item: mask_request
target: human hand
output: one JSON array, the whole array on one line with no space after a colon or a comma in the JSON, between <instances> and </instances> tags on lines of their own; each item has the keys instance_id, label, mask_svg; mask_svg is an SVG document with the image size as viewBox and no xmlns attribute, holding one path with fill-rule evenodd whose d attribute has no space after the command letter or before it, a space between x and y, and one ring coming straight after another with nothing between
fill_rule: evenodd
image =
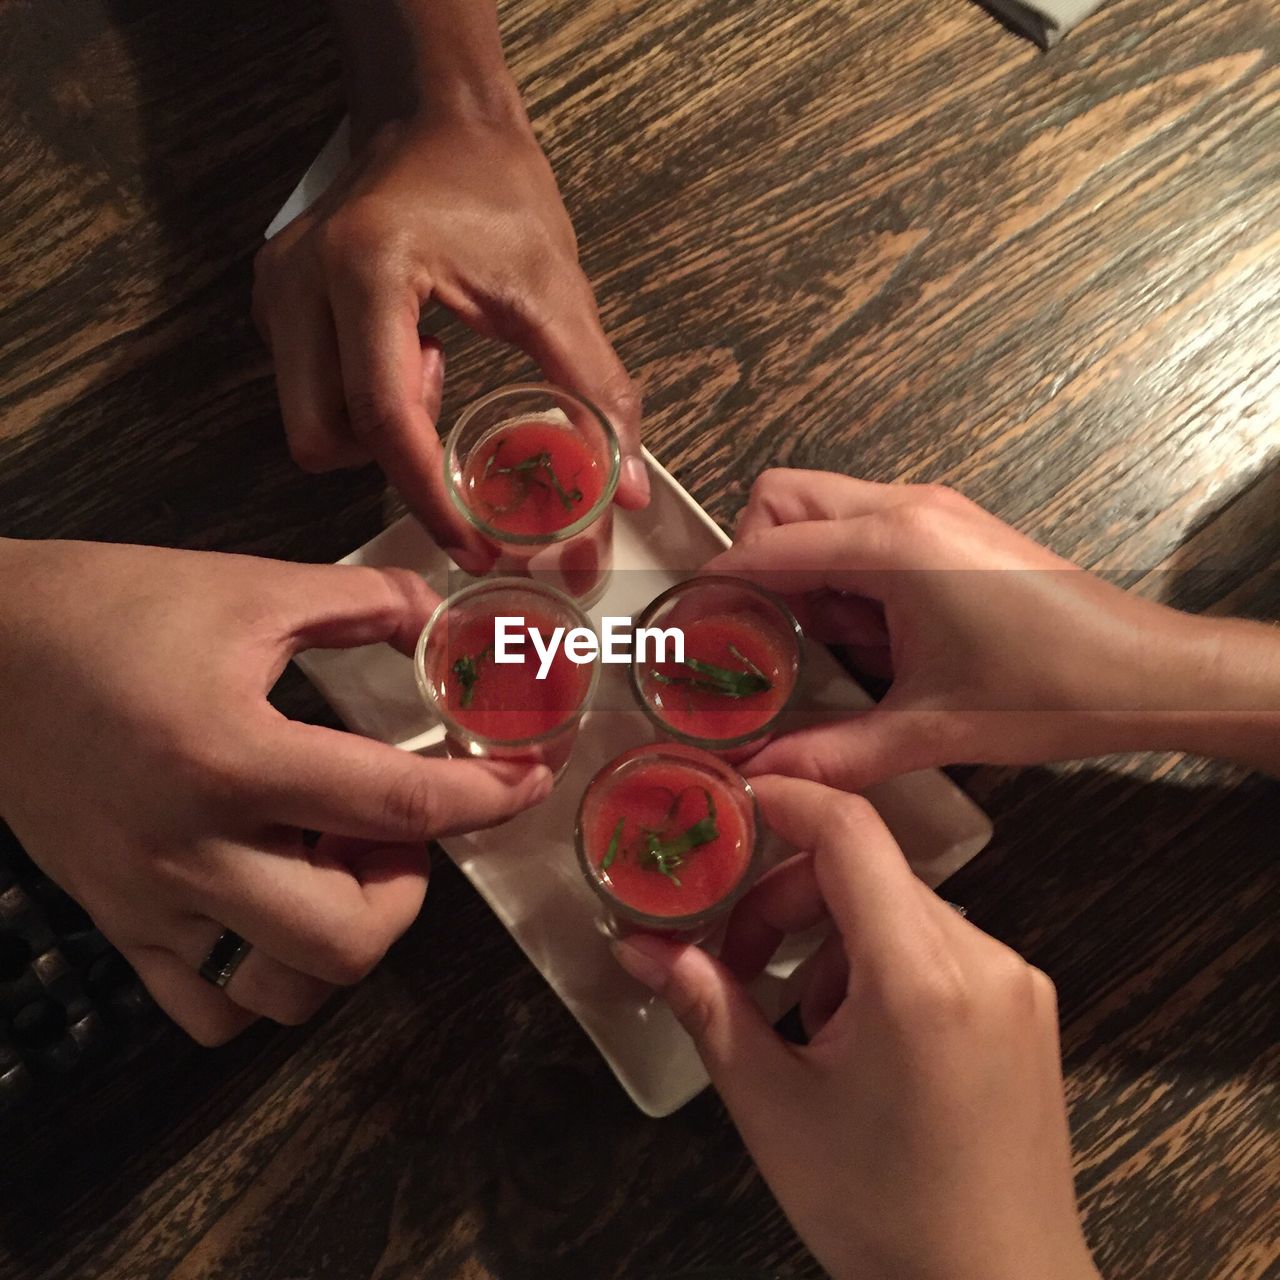
<instances>
[{"instance_id":1,"label":"human hand","mask_svg":"<svg viewBox=\"0 0 1280 1280\"><path fill-rule=\"evenodd\" d=\"M358 982L417 915L427 885L427 838L497 823L544 797L552 783L547 769L423 759L360 736L287 720L270 706L266 696L292 655L308 647L342 648L387 641L409 652L436 599L419 577L406 571L287 564L247 557L98 544L0 541L0 813L41 868L82 904L108 939L123 952L162 1007L197 1040L210 1045L228 1039L258 1015L296 1024L313 1014L335 985ZM224 991L196 976L200 964L224 928L239 934L254 947ZM303 842L304 829L324 833L313 849Z\"/></svg>"},{"instance_id":2,"label":"human hand","mask_svg":"<svg viewBox=\"0 0 1280 1280\"><path fill-rule=\"evenodd\" d=\"M1047 551L955 492L941 487L874 484L828 473L779 470L762 475L740 520L734 545L706 568L748 577L788 595L811 636L849 646L861 668L894 680L878 707L848 720L794 732L773 741L742 768L749 774L782 773L858 790L893 775L935 765L962 763L1021 764L1177 744L1185 716L1226 696L1203 674L1214 666L1215 641L1203 621L1125 592Z\"/></svg>"},{"instance_id":3,"label":"human hand","mask_svg":"<svg viewBox=\"0 0 1280 1280\"><path fill-rule=\"evenodd\" d=\"M440 544L467 568L484 567L489 552L452 510L444 488L442 452L436 432L443 362L438 344L420 342L417 325L422 306L434 297L480 335L516 344L536 361L546 378L597 405L617 428L624 459L617 494L623 507L643 507L648 499L648 477L639 451L640 397L602 329L592 290L578 263L575 237L549 166L521 109L497 119L440 111L385 123L358 149L345 173L321 199L265 245L255 263L254 316L273 354L282 413L293 457L308 471L360 465L374 458Z\"/></svg>"},{"instance_id":4,"label":"human hand","mask_svg":"<svg viewBox=\"0 0 1280 1280\"><path fill-rule=\"evenodd\" d=\"M688 1031L752 1156L796 1230L836 1280L1096 1280L1076 1211L1058 1043L1055 991L1048 977L963 919L916 879L883 823L865 800L806 781L764 776L755 783L764 821L800 853L767 874L736 906L719 962L697 947L636 934L616 946L619 960L632 975L664 997ZM791 1046L775 1034L739 982L760 970L785 933L815 926L829 916L836 929L813 961L800 1009L811 1038L806 1047Z\"/></svg>"}]
</instances>

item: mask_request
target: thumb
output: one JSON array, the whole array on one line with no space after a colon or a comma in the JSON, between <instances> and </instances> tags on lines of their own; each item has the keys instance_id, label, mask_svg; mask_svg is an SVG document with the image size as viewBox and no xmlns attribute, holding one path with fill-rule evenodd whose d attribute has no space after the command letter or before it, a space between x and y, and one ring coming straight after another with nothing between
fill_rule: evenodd
<instances>
[{"instance_id":1,"label":"thumb","mask_svg":"<svg viewBox=\"0 0 1280 1280\"><path fill-rule=\"evenodd\" d=\"M774 774L805 779L846 791L859 792L878 782L943 761L934 761L929 753L937 747L932 740L936 727L930 714L880 705L855 716L786 734L769 743L740 767L745 776L752 777Z\"/></svg>"},{"instance_id":2,"label":"thumb","mask_svg":"<svg viewBox=\"0 0 1280 1280\"><path fill-rule=\"evenodd\" d=\"M422 367L422 396L423 404L432 423L438 424L442 406L445 357L443 346L433 335L421 339Z\"/></svg>"},{"instance_id":3,"label":"thumb","mask_svg":"<svg viewBox=\"0 0 1280 1280\"><path fill-rule=\"evenodd\" d=\"M663 998L693 1041L715 1086L739 1125L757 1129L762 1117L782 1099L792 1097L803 1067L795 1052L777 1035L743 987L717 960L695 945L676 943L649 934L634 934L615 944L614 952L619 964L634 978Z\"/></svg>"}]
</instances>

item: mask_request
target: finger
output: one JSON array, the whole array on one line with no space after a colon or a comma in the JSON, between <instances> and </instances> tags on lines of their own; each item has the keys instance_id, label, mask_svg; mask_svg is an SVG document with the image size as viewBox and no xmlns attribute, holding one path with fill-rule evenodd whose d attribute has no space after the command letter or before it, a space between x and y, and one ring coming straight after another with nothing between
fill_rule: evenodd
<instances>
[{"instance_id":1,"label":"finger","mask_svg":"<svg viewBox=\"0 0 1280 1280\"><path fill-rule=\"evenodd\" d=\"M817 883L811 852L791 857L762 876L735 906L729 920L720 951L721 962L743 982L752 980L765 968L786 935L813 927L829 917Z\"/></svg>"},{"instance_id":2,"label":"finger","mask_svg":"<svg viewBox=\"0 0 1280 1280\"><path fill-rule=\"evenodd\" d=\"M875 483L835 473L800 469L773 468L758 476L735 528L734 541L740 541L774 527L802 522L839 520L883 510L910 500L917 490L910 486Z\"/></svg>"},{"instance_id":3,"label":"finger","mask_svg":"<svg viewBox=\"0 0 1280 1280\"><path fill-rule=\"evenodd\" d=\"M545 322L518 322L510 335L537 363L548 380L584 398L603 412L617 432L622 459L617 496L618 503L627 509L638 509L648 505L650 490L648 472L641 453L641 396L603 330L589 283L582 276L579 289L570 292L577 305Z\"/></svg>"},{"instance_id":4,"label":"finger","mask_svg":"<svg viewBox=\"0 0 1280 1280\"><path fill-rule=\"evenodd\" d=\"M876 513L836 521L818 520L768 528L738 542L705 565L704 572L736 574L788 596L819 592L851 592L870 600L885 602L891 597L902 570L921 567L912 563L910 549L902 547L892 524Z\"/></svg>"},{"instance_id":5,"label":"finger","mask_svg":"<svg viewBox=\"0 0 1280 1280\"><path fill-rule=\"evenodd\" d=\"M887 648L890 639L883 608L878 602L847 594L822 593L805 601L804 633L822 642L860 649Z\"/></svg>"},{"instance_id":6,"label":"finger","mask_svg":"<svg viewBox=\"0 0 1280 1280\"><path fill-rule=\"evenodd\" d=\"M633 977L664 999L693 1041L716 1088L739 1123L758 1125L803 1086L804 1066L793 1050L776 1034L755 1004L728 970L696 946L675 943L649 935L636 934L617 944L614 951L620 964Z\"/></svg>"},{"instance_id":7,"label":"finger","mask_svg":"<svg viewBox=\"0 0 1280 1280\"><path fill-rule=\"evenodd\" d=\"M339 362L337 337L327 299L318 291L290 287L265 305L264 318L273 359L282 418L292 457L303 470L314 472L367 465L372 455L353 438L347 416Z\"/></svg>"},{"instance_id":8,"label":"finger","mask_svg":"<svg viewBox=\"0 0 1280 1280\"><path fill-rule=\"evenodd\" d=\"M274 741L268 758L275 762L267 784L261 791L263 811L284 824L362 839L407 841L440 838L498 825L548 797L554 780L546 766L496 761L427 759L357 735L316 726L286 722L285 733Z\"/></svg>"},{"instance_id":9,"label":"finger","mask_svg":"<svg viewBox=\"0 0 1280 1280\"><path fill-rule=\"evenodd\" d=\"M203 888L201 909L282 964L330 984L354 985L373 969L391 945L417 917L425 894L428 868L427 853L421 846L379 845L325 837L310 851L298 840L276 848L225 848L211 855L210 875Z\"/></svg>"},{"instance_id":10,"label":"finger","mask_svg":"<svg viewBox=\"0 0 1280 1280\"><path fill-rule=\"evenodd\" d=\"M772 776L753 781L763 819L788 845L813 854L814 876L822 898L843 939L851 967L877 971L918 956L917 942L934 921L925 898L932 896L910 869L901 851L877 813L866 800L802 780Z\"/></svg>"},{"instance_id":11,"label":"finger","mask_svg":"<svg viewBox=\"0 0 1280 1280\"><path fill-rule=\"evenodd\" d=\"M442 548L468 568L484 569L492 560L492 552L453 509L445 488L442 447L423 391L432 377L426 359L417 328L420 306L418 295L406 286L368 279L353 271L340 273L332 282L331 296L348 414L355 439L371 452L397 490Z\"/></svg>"},{"instance_id":12,"label":"finger","mask_svg":"<svg viewBox=\"0 0 1280 1280\"><path fill-rule=\"evenodd\" d=\"M838 933L833 933L825 939L806 967L805 981L799 1004L801 1023L805 1033L811 1040L821 1032L846 998L849 982L849 964L843 940Z\"/></svg>"},{"instance_id":13,"label":"finger","mask_svg":"<svg viewBox=\"0 0 1280 1280\"><path fill-rule=\"evenodd\" d=\"M255 1015L235 1004L225 993L203 979L179 956L157 947L139 947L126 950L125 956L157 1003L171 1019L201 1045L212 1047L224 1043L240 1033L255 1020Z\"/></svg>"},{"instance_id":14,"label":"finger","mask_svg":"<svg viewBox=\"0 0 1280 1280\"><path fill-rule=\"evenodd\" d=\"M420 348L422 360L422 384L421 397L424 408L432 423L438 423L442 406L444 377L446 362L445 352L441 343L434 336L427 336L420 339Z\"/></svg>"},{"instance_id":15,"label":"finger","mask_svg":"<svg viewBox=\"0 0 1280 1280\"><path fill-rule=\"evenodd\" d=\"M285 1025L300 1025L315 1015L336 988L332 985L277 961L251 939L245 938L252 948L239 964L221 991L242 1009ZM173 951L199 976L199 969L224 930L221 924L206 918L182 921L182 937L174 939Z\"/></svg>"},{"instance_id":16,"label":"finger","mask_svg":"<svg viewBox=\"0 0 1280 1280\"><path fill-rule=\"evenodd\" d=\"M789 733L774 739L740 767L750 777L772 774L803 779L845 792L860 792L881 781L933 765L955 761L938 759L938 753L948 754L940 715L894 705L891 696L872 709L848 718Z\"/></svg>"},{"instance_id":17,"label":"finger","mask_svg":"<svg viewBox=\"0 0 1280 1280\"><path fill-rule=\"evenodd\" d=\"M360 839L419 842L497 825L547 797L553 778L547 767L495 761L430 759L355 734L281 719L261 734L260 755L247 769L253 814L273 823Z\"/></svg>"},{"instance_id":18,"label":"finger","mask_svg":"<svg viewBox=\"0 0 1280 1280\"><path fill-rule=\"evenodd\" d=\"M412 654L418 638L440 599L421 576L408 570L339 565L279 565L272 565L269 587L288 657L309 648L348 648L384 642L407 654Z\"/></svg>"}]
</instances>

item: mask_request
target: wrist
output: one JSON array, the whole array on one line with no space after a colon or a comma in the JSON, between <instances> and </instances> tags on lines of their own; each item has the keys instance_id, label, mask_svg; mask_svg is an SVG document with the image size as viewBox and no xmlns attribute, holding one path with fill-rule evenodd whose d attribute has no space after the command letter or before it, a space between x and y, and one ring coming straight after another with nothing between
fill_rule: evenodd
<instances>
[{"instance_id":1,"label":"wrist","mask_svg":"<svg viewBox=\"0 0 1280 1280\"><path fill-rule=\"evenodd\" d=\"M528 126L518 86L505 63L495 5L484 0L330 0L341 51L347 95L357 146L389 122L422 119L430 121Z\"/></svg>"}]
</instances>

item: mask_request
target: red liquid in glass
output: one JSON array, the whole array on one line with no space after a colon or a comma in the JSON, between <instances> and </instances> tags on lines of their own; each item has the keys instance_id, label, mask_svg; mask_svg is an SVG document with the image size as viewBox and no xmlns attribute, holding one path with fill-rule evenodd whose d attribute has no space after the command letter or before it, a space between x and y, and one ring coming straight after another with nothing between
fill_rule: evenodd
<instances>
[{"instance_id":1,"label":"red liquid in glass","mask_svg":"<svg viewBox=\"0 0 1280 1280\"><path fill-rule=\"evenodd\" d=\"M716 905L734 890L747 867L752 853L742 807L744 799L704 773L663 759L627 772L609 784L595 807L584 835L589 862L600 869L621 820L619 851L607 870L599 872L613 896L632 908L650 915L671 918L696 914ZM650 830L669 838L683 833L708 815L708 794L714 800L717 837L688 851L674 872L679 885L636 855Z\"/></svg>"},{"instance_id":2,"label":"red liquid in glass","mask_svg":"<svg viewBox=\"0 0 1280 1280\"><path fill-rule=\"evenodd\" d=\"M698 678L695 670L673 662L643 664L641 686L646 697L662 721L683 734L706 740L725 740L746 736L766 725L788 700L795 681L793 648L747 615L714 615L682 622L686 656L735 672L750 672L754 668L771 682L771 688L739 698L702 691L685 684L664 684L649 674L654 670L668 679L681 681Z\"/></svg>"},{"instance_id":3,"label":"red liquid in glass","mask_svg":"<svg viewBox=\"0 0 1280 1280\"><path fill-rule=\"evenodd\" d=\"M566 722L580 706L590 684L592 665L577 665L558 648L544 680L536 678L542 662L531 640L526 634L523 649L524 661L517 664L499 664L492 655L496 629L494 615L471 617L459 622L449 621L447 641L435 654L431 676L437 688L444 690L444 704L457 723L473 734L505 743L542 736ZM525 608L521 623L548 637L559 624L550 616ZM474 661L476 677L467 700L465 682L455 669L456 662L470 658Z\"/></svg>"},{"instance_id":4,"label":"red liquid in glass","mask_svg":"<svg viewBox=\"0 0 1280 1280\"><path fill-rule=\"evenodd\" d=\"M526 421L504 426L482 440L465 462L461 488L468 506L480 520L499 531L524 536L549 536L580 519L599 502L606 484L606 467L587 443L571 428L540 421ZM540 458L546 459L539 465L528 465Z\"/></svg>"}]
</instances>

